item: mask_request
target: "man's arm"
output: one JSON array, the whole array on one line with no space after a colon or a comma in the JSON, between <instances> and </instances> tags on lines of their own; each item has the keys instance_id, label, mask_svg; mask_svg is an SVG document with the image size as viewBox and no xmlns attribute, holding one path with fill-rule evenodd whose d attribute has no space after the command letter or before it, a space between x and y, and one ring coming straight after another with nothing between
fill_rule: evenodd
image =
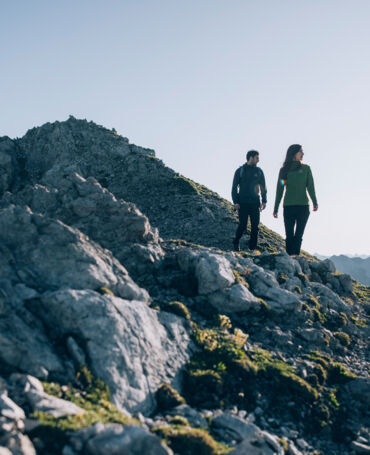
<instances>
[{"instance_id":1,"label":"man's arm","mask_svg":"<svg viewBox=\"0 0 370 455\"><path fill-rule=\"evenodd\" d=\"M260 182L259 184L261 193L262 201L263 208L265 208L267 203L267 191L264 174L261 168L260 178Z\"/></svg>"},{"instance_id":2,"label":"man's arm","mask_svg":"<svg viewBox=\"0 0 370 455\"><path fill-rule=\"evenodd\" d=\"M238 189L240 177L240 168L238 168L235 172L233 180L232 189L232 199L234 204L239 204L239 196Z\"/></svg>"}]
</instances>

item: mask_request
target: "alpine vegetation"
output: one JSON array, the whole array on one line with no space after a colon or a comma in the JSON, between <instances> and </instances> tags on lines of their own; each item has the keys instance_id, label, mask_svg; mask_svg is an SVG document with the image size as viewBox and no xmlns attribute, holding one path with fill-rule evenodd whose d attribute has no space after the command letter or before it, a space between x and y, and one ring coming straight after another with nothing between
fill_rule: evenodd
<instances>
[{"instance_id":1,"label":"alpine vegetation","mask_svg":"<svg viewBox=\"0 0 370 455\"><path fill-rule=\"evenodd\" d=\"M285 253L283 238L261 225L258 252L246 253L241 238L241 252L231 251L230 244L238 221L230 203L214 192L166 167L153 150L140 148L112 130L71 116L68 120L30 129L22 139L0 138L0 455L96 455L124 453L130 455L304 454L343 455L370 453L370 423L369 330L370 289L338 271L330 260L321 261L306 253L292 258ZM206 231L203 226L216 226Z\"/></svg>"}]
</instances>

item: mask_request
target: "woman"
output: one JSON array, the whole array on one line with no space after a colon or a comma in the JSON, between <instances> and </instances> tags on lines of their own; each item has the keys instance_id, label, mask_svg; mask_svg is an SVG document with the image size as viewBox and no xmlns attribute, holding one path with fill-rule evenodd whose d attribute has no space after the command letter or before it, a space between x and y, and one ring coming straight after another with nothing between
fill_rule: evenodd
<instances>
[{"instance_id":1,"label":"woman","mask_svg":"<svg viewBox=\"0 0 370 455\"><path fill-rule=\"evenodd\" d=\"M302 242L302 238L309 215L309 201L307 195L308 192L312 201L314 211L318 211L318 205L316 197L313 178L310 167L302 163L303 153L302 146L298 144L293 144L288 148L284 164L280 170L277 185L275 203L273 216L277 219L279 205L285 189L284 205L284 221L286 236L286 250L289 255L299 255Z\"/></svg>"}]
</instances>

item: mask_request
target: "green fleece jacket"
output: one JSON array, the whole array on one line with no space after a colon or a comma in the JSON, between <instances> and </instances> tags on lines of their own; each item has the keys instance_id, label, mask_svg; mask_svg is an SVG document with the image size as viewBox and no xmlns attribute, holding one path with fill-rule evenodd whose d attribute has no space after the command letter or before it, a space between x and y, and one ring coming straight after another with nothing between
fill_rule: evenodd
<instances>
[{"instance_id":1,"label":"green fleece jacket","mask_svg":"<svg viewBox=\"0 0 370 455\"><path fill-rule=\"evenodd\" d=\"M307 190L309 194L313 204L315 207L317 205L317 201L315 191L313 178L311 170L309 166L298 162L293 162L289 171L288 172L286 180L283 180L282 176L282 172L280 169L277 185L274 209L274 213L278 212L279 205L285 189L285 195L283 204L284 206L303 205L309 205L309 201L307 195Z\"/></svg>"}]
</instances>

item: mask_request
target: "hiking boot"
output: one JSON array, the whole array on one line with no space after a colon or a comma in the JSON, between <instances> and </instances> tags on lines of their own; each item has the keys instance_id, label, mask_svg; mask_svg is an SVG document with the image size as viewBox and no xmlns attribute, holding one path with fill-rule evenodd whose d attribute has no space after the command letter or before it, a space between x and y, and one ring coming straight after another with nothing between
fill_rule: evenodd
<instances>
[{"instance_id":1,"label":"hiking boot","mask_svg":"<svg viewBox=\"0 0 370 455\"><path fill-rule=\"evenodd\" d=\"M240 245L239 240L234 239L233 242L233 250L237 252L241 251L240 250Z\"/></svg>"}]
</instances>

